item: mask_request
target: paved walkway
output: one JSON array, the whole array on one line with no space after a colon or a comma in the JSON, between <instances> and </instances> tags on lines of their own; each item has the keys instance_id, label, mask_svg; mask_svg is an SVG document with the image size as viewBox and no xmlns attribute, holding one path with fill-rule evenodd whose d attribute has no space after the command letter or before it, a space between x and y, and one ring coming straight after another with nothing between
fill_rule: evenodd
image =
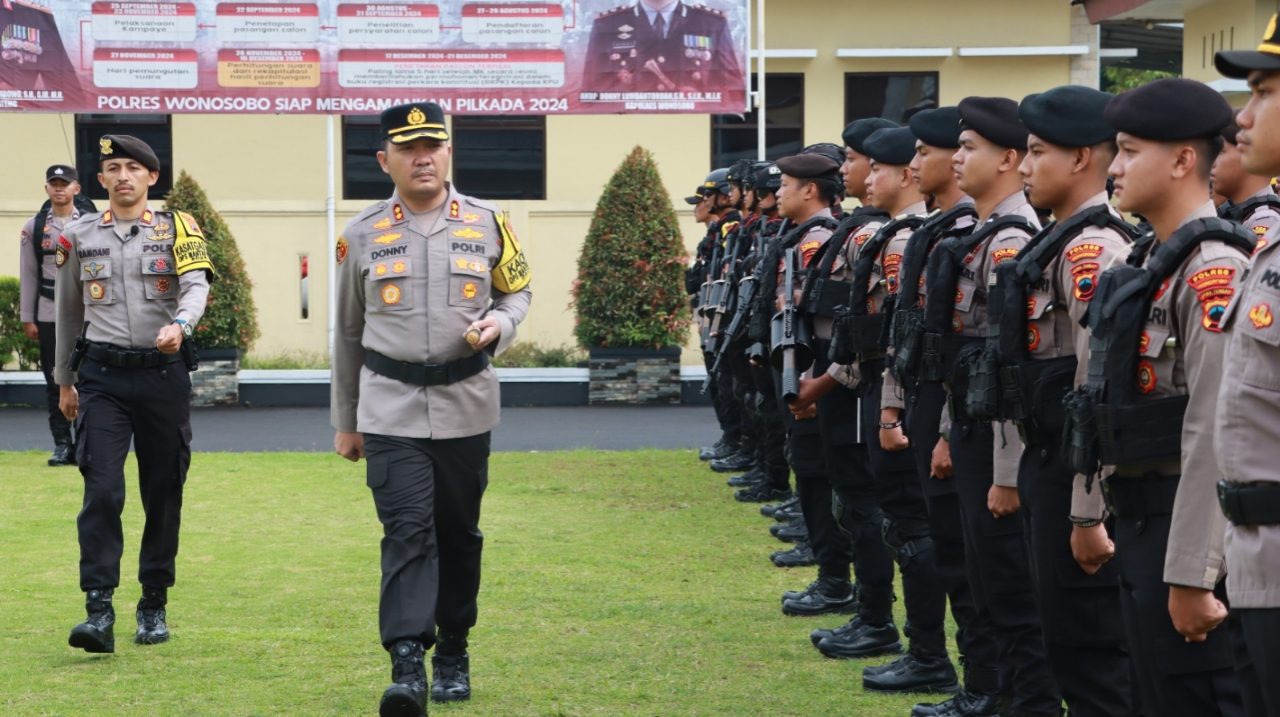
<instances>
[{"instance_id":1,"label":"paved walkway","mask_svg":"<svg viewBox=\"0 0 1280 717\"><path fill-rule=\"evenodd\" d=\"M666 407L532 407L502 409L502 424L494 431L493 450L499 451L557 450L579 448L622 450L642 448L685 449L713 443L719 437L712 409L706 406L676 406ZM332 433L327 408L208 408L193 410L193 449L207 451L332 451ZM45 413L41 409L0 409L0 450L43 450L52 448Z\"/></svg>"}]
</instances>

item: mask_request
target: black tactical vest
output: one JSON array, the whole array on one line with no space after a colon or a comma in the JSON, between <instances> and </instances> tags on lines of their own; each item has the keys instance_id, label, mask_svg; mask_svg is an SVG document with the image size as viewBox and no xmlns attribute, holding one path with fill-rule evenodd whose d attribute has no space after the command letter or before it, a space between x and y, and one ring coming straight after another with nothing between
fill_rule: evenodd
<instances>
[{"instance_id":1,"label":"black tactical vest","mask_svg":"<svg viewBox=\"0 0 1280 717\"><path fill-rule=\"evenodd\" d=\"M818 251L805 274L799 306L803 312L811 316L832 317L836 308L847 301L850 288L850 282L829 279L835 260L843 253L849 239L856 234L857 230L874 221L886 221L890 217L880 210L868 207L859 207L841 220L830 238Z\"/></svg>"},{"instance_id":2,"label":"black tactical vest","mask_svg":"<svg viewBox=\"0 0 1280 717\"><path fill-rule=\"evenodd\" d=\"M892 314L896 294L890 294L881 313L869 314L867 304L872 270L877 260L883 265L883 255L891 239L905 228L916 231L924 224L925 217L909 216L888 222L862 246L852 268L852 278L843 305L836 312L830 358L836 363L847 364L856 359L883 352L888 342L886 317Z\"/></svg>"}]
</instances>

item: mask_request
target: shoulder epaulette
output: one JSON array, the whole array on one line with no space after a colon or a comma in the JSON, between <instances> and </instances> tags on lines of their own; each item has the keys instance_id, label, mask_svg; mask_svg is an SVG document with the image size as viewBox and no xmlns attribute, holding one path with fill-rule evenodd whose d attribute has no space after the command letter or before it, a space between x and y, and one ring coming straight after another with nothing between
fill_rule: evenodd
<instances>
[{"instance_id":1,"label":"shoulder epaulette","mask_svg":"<svg viewBox=\"0 0 1280 717\"><path fill-rule=\"evenodd\" d=\"M501 208L496 204L492 202L465 195L461 195L464 202L469 205L492 213L496 215L502 212Z\"/></svg>"},{"instance_id":2,"label":"shoulder epaulette","mask_svg":"<svg viewBox=\"0 0 1280 717\"><path fill-rule=\"evenodd\" d=\"M635 6L627 3L604 11L597 14L597 19L606 18L631 9Z\"/></svg>"}]
</instances>

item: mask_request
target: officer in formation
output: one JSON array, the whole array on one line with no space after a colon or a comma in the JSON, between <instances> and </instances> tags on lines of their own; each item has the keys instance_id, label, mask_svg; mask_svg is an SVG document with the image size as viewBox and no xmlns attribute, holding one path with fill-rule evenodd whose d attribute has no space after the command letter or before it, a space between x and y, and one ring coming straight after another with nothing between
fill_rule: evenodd
<instances>
[{"instance_id":1,"label":"officer in formation","mask_svg":"<svg viewBox=\"0 0 1280 717\"><path fill-rule=\"evenodd\" d=\"M201 231L191 215L151 210L146 197L159 178L160 163L151 146L130 135L105 135L98 142L99 180L109 194L109 209L104 212L85 215L65 226L54 247L56 336L54 377L59 387L61 413L76 424L78 462L84 481L84 502L77 519L80 548L80 586L86 594L87 619L71 630L69 645L94 653L114 653L114 590L119 586L119 564L123 548L121 517L125 499L124 465L132 441L137 455L140 489L146 518L139 561L142 594L137 606L135 642L141 646L166 642L170 636L166 620L167 589L174 585L183 490L190 461L190 371L195 368L189 339L206 306L212 269Z\"/></svg>"},{"instance_id":2,"label":"officer in formation","mask_svg":"<svg viewBox=\"0 0 1280 717\"><path fill-rule=\"evenodd\" d=\"M488 481L489 435L499 418L499 389L489 358L510 345L531 304L530 269L506 217L495 205L461 194L446 181L452 151L442 109L432 102L391 107L380 115L384 142L377 159L396 185L394 195L355 216L338 240L337 329L332 372L332 418L337 453L353 462L365 457L367 479L383 529L380 640L392 657L392 682L379 703L382 717L424 715L428 689L423 653L434 645L430 699L439 702L467 700L471 695L467 637L476 622L483 536L478 525L482 497Z\"/></svg>"},{"instance_id":3,"label":"officer in formation","mask_svg":"<svg viewBox=\"0 0 1280 717\"><path fill-rule=\"evenodd\" d=\"M55 244L66 225L78 219L81 213L76 203L80 189L75 168L59 164L50 166L46 171L45 190L49 200L48 206L25 223L20 234L20 317L26 337L39 343L40 366L45 378L49 425L55 448L48 461L49 466L71 465L75 462L71 425L59 408L59 390L53 376L55 345L55 301L54 288L56 275Z\"/></svg>"},{"instance_id":4,"label":"officer in formation","mask_svg":"<svg viewBox=\"0 0 1280 717\"><path fill-rule=\"evenodd\" d=\"M804 528L770 532L808 542L819 577L807 590L783 594L785 615L854 614L841 628L812 630L811 642L828 657L860 658L903 650L890 611L893 564L902 572L908 650L893 662L862 670L866 690L956 693L947 701L915 706L912 716L1029 715L1280 715L1280 692L1268 677L1280 660L1280 566L1266 550L1280 542L1280 500L1268 453L1280 439L1265 420L1280 402L1280 329L1271 317L1280 304L1280 260L1271 248L1278 214L1266 177L1280 171L1280 106L1271 99L1280 79L1280 39L1273 23L1259 52L1218 53L1219 70L1250 81L1254 97L1236 121L1223 97L1197 82L1163 79L1117 96L1067 85L1015 100L978 97L914 114L906 128L881 119L855 121L846 129L844 162L838 169L817 150L779 160L781 228L769 235L748 219L753 275L730 271L724 280L741 287L759 279L769 299L744 308L765 346L728 344L765 368L783 412L771 419L783 425L798 495L760 509L780 522L799 519ZM946 653L943 617L949 600L965 673L958 676ZM831 211L835 171L859 208L844 215ZM1209 198L1211 169L1215 188L1231 202L1220 220ZM1143 219L1144 232L1124 220L1123 212Z\"/></svg>"}]
</instances>

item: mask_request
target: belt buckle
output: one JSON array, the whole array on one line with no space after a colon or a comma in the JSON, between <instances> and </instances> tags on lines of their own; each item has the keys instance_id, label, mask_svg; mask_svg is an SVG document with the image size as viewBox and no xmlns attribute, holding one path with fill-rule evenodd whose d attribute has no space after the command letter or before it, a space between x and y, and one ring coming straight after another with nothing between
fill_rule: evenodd
<instances>
[{"instance_id":1,"label":"belt buckle","mask_svg":"<svg viewBox=\"0 0 1280 717\"><path fill-rule=\"evenodd\" d=\"M441 364L424 364L425 372L425 377L428 385L438 385L444 382L447 377L446 367Z\"/></svg>"}]
</instances>

